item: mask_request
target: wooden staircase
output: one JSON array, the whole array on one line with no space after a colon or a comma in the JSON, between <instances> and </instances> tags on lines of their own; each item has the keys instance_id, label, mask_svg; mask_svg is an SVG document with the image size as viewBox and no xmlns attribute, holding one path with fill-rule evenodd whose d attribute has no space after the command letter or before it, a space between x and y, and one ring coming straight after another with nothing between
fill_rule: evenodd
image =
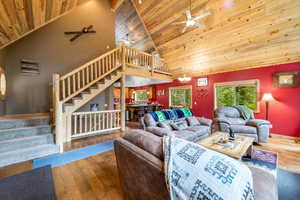
<instances>
[{"instance_id":1,"label":"wooden staircase","mask_svg":"<svg viewBox=\"0 0 300 200\"><path fill-rule=\"evenodd\" d=\"M53 100L56 142L60 147L60 151L63 151L63 143L77 137L76 132L78 128L73 126L81 125L80 130L80 136L85 136L84 129L86 130L86 134L106 131L103 129L110 130L119 128L125 130L125 75L135 75L156 79L172 81L172 75L168 72L167 68L162 59L153 54L149 54L133 48L125 46L121 46L108 52L89 62L62 76L58 74L53 74ZM103 91L117 81L121 82L121 111L105 111L108 113L91 112L74 114L77 110ZM88 131L88 127L93 127L93 131ZM110 115L110 119L102 117ZM104 126L97 125L97 123L106 125ZM78 125L77 122L84 123ZM96 124L91 124L96 122Z\"/></svg>"}]
</instances>

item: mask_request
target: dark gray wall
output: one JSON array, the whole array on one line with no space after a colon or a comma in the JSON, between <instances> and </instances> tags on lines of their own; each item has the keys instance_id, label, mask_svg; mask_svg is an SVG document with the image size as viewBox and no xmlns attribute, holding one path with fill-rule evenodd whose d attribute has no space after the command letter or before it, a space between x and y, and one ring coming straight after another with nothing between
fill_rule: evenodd
<instances>
[{"instance_id":1,"label":"dark gray wall","mask_svg":"<svg viewBox=\"0 0 300 200\"><path fill-rule=\"evenodd\" d=\"M5 71L5 64L6 50L4 49L2 50L0 50L0 67L2 67ZM0 115L6 114L5 113L5 99L4 101L0 101Z\"/></svg>"},{"instance_id":2,"label":"dark gray wall","mask_svg":"<svg viewBox=\"0 0 300 200\"><path fill-rule=\"evenodd\" d=\"M115 35L114 31L115 19L115 15L111 10L109 0L92 0L83 4L68 14L38 30L32 33L8 47L7 50L6 65L8 81L8 88L6 104L6 114L49 112L49 84L52 80L52 73L58 73L62 75L115 47ZM20 59L26 59L35 61L40 64L40 76L25 76L20 73ZM88 25L94 25L94 29L98 32L95 34L84 35L73 43L69 42L70 36L64 35L64 31L77 31ZM103 101L103 98L99 98L106 93L97 96L98 101ZM109 45L110 49L107 48Z\"/></svg>"}]
</instances>

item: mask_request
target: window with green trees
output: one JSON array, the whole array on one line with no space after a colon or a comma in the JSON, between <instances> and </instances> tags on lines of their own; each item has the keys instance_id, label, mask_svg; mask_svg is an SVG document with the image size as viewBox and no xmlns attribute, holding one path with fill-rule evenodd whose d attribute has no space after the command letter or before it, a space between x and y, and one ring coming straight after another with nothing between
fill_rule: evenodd
<instances>
[{"instance_id":1,"label":"window with green trees","mask_svg":"<svg viewBox=\"0 0 300 200\"><path fill-rule=\"evenodd\" d=\"M137 90L136 92L135 90L134 97L134 98L136 102L141 101L147 101L148 99L147 91L145 90Z\"/></svg>"},{"instance_id":2,"label":"window with green trees","mask_svg":"<svg viewBox=\"0 0 300 200\"><path fill-rule=\"evenodd\" d=\"M170 107L191 107L192 105L192 87L190 86L185 86L183 87L174 87L169 89L169 101Z\"/></svg>"},{"instance_id":3,"label":"window with green trees","mask_svg":"<svg viewBox=\"0 0 300 200\"><path fill-rule=\"evenodd\" d=\"M223 83L219 83L215 84L215 107L231 106L238 105L244 105L248 107L250 109L256 112L259 110L258 102L259 80L249 80L247 81L227 82Z\"/></svg>"}]
</instances>

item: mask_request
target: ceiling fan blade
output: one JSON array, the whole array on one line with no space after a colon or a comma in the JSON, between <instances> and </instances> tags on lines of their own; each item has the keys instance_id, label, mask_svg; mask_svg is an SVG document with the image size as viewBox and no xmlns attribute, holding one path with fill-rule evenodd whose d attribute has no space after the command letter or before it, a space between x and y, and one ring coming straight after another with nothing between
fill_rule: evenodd
<instances>
[{"instance_id":1,"label":"ceiling fan blade","mask_svg":"<svg viewBox=\"0 0 300 200\"><path fill-rule=\"evenodd\" d=\"M93 30L92 31L88 31L85 33L95 33L97 32Z\"/></svg>"},{"instance_id":2,"label":"ceiling fan blade","mask_svg":"<svg viewBox=\"0 0 300 200\"><path fill-rule=\"evenodd\" d=\"M204 28L205 26L205 25L197 23L195 23L194 26L196 26L198 28Z\"/></svg>"},{"instance_id":3,"label":"ceiling fan blade","mask_svg":"<svg viewBox=\"0 0 300 200\"><path fill-rule=\"evenodd\" d=\"M86 28L89 30L93 28L93 25L91 25Z\"/></svg>"},{"instance_id":4,"label":"ceiling fan blade","mask_svg":"<svg viewBox=\"0 0 300 200\"><path fill-rule=\"evenodd\" d=\"M187 29L187 26L186 26L182 29L182 33L185 33Z\"/></svg>"},{"instance_id":5,"label":"ceiling fan blade","mask_svg":"<svg viewBox=\"0 0 300 200\"><path fill-rule=\"evenodd\" d=\"M184 21L180 22L173 22L172 25L185 24L186 22L187 21Z\"/></svg>"},{"instance_id":6,"label":"ceiling fan blade","mask_svg":"<svg viewBox=\"0 0 300 200\"><path fill-rule=\"evenodd\" d=\"M194 17L194 20L198 20L208 16L212 14L210 12L206 12L208 13L205 13L201 15Z\"/></svg>"},{"instance_id":7,"label":"ceiling fan blade","mask_svg":"<svg viewBox=\"0 0 300 200\"><path fill-rule=\"evenodd\" d=\"M71 31L67 32L65 32L63 33L67 35L72 34L78 34L82 32L80 31Z\"/></svg>"},{"instance_id":8,"label":"ceiling fan blade","mask_svg":"<svg viewBox=\"0 0 300 200\"><path fill-rule=\"evenodd\" d=\"M72 42L78 38L83 34L81 33L79 34L78 34L71 38L70 41Z\"/></svg>"},{"instance_id":9,"label":"ceiling fan blade","mask_svg":"<svg viewBox=\"0 0 300 200\"><path fill-rule=\"evenodd\" d=\"M187 20L192 20L191 11L190 10L186 10L186 14Z\"/></svg>"}]
</instances>

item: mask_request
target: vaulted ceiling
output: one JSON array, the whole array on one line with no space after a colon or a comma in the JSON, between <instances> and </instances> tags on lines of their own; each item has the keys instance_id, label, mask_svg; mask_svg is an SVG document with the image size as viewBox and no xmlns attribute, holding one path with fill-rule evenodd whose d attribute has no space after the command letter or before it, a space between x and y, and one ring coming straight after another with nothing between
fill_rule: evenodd
<instances>
[{"instance_id":1,"label":"vaulted ceiling","mask_svg":"<svg viewBox=\"0 0 300 200\"><path fill-rule=\"evenodd\" d=\"M132 46L141 50L146 51L152 51L154 48L154 44L150 37L148 35L134 7L134 6L130 0L124 0L119 6L117 10L116 11L116 43L119 44L125 39L125 40L129 40L133 42ZM128 37L127 39L127 35L128 33Z\"/></svg>"},{"instance_id":2,"label":"vaulted ceiling","mask_svg":"<svg viewBox=\"0 0 300 200\"><path fill-rule=\"evenodd\" d=\"M35 30L52 21L56 19L87 0L0 0L0 49L17 40Z\"/></svg>"},{"instance_id":3,"label":"vaulted ceiling","mask_svg":"<svg viewBox=\"0 0 300 200\"><path fill-rule=\"evenodd\" d=\"M172 72L176 75L180 75L184 73L192 75L198 75L272 65L275 64L292 62L300 60L300 0L192 0L192 15L198 15L210 11L212 15L198 22L205 24L207 28L201 29L190 28L184 35L181 32L183 25L171 25L172 22L185 20L184 12L188 7L188 0L143 0L141 5L137 0L132 0L136 6L141 17L156 46L167 63Z\"/></svg>"}]
</instances>

